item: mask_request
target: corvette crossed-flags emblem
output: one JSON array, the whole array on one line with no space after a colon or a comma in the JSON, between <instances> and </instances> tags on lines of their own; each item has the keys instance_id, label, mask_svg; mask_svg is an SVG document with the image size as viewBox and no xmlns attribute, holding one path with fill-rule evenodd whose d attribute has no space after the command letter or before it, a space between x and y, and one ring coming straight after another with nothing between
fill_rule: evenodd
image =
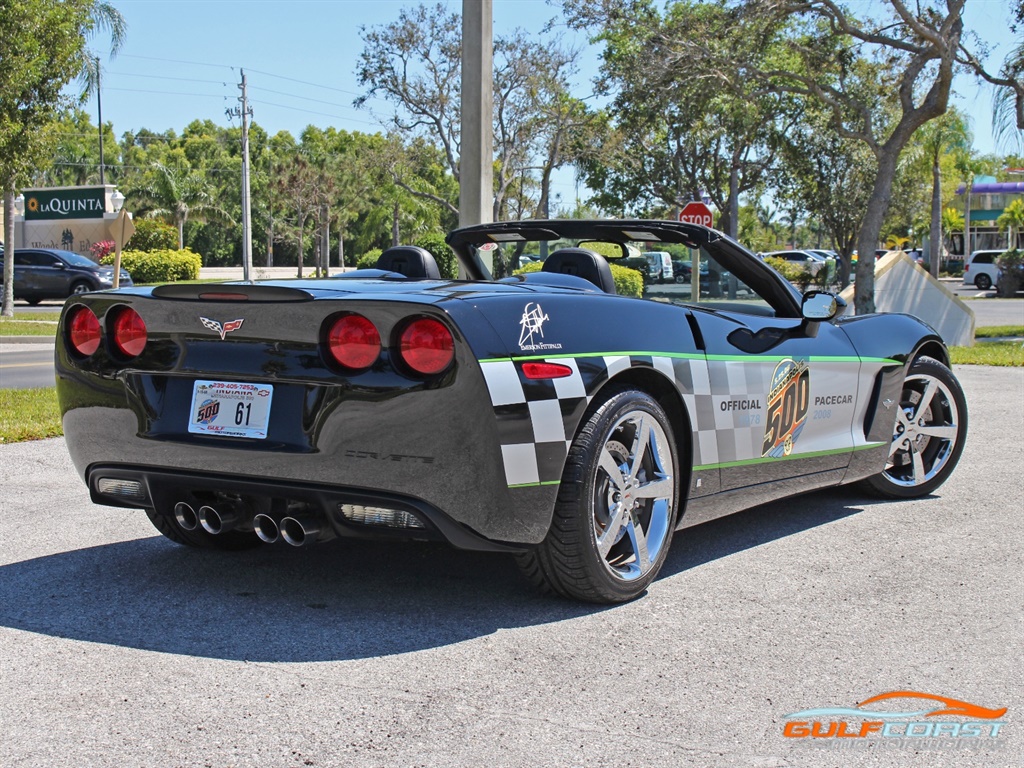
<instances>
[{"instance_id":1,"label":"corvette crossed-flags emblem","mask_svg":"<svg viewBox=\"0 0 1024 768\"><path fill-rule=\"evenodd\" d=\"M207 329L217 332L223 341L227 333L237 330L243 325L243 319L237 319L222 324L218 321L200 316L200 320Z\"/></svg>"}]
</instances>

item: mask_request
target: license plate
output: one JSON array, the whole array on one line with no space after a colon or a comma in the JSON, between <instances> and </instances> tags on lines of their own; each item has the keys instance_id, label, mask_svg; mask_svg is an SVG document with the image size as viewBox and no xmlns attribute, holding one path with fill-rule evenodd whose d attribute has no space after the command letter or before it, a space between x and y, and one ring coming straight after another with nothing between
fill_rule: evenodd
<instances>
[{"instance_id":1,"label":"license plate","mask_svg":"<svg viewBox=\"0 0 1024 768\"><path fill-rule=\"evenodd\" d=\"M196 380L194 386L188 428L189 433L256 439L266 439L273 391L272 385L208 380Z\"/></svg>"}]
</instances>

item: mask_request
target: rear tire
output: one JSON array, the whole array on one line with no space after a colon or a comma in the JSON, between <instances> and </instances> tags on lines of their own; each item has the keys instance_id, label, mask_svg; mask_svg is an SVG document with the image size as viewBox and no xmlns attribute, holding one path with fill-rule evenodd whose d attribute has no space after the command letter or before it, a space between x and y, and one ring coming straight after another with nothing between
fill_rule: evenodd
<instances>
[{"instance_id":1,"label":"rear tire","mask_svg":"<svg viewBox=\"0 0 1024 768\"><path fill-rule=\"evenodd\" d=\"M866 480L868 488L883 498L914 498L927 495L944 483L957 464L963 450L968 424L966 401L961 386L951 371L936 360L922 356L914 361L905 380L888 460L885 468L881 473Z\"/></svg>"},{"instance_id":2,"label":"rear tire","mask_svg":"<svg viewBox=\"0 0 1024 768\"><path fill-rule=\"evenodd\" d=\"M992 286L992 280L987 274L979 274L975 279L975 286L981 290L989 290Z\"/></svg>"},{"instance_id":3,"label":"rear tire","mask_svg":"<svg viewBox=\"0 0 1024 768\"><path fill-rule=\"evenodd\" d=\"M165 537L178 544L191 547L229 551L245 550L261 546L262 542L254 532L230 531L216 535L208 533L201 527L191 530L185 530L172 515L166 515L156 509L146 508L146 514L156 529Z\"/></svg>"},{"instance_id":4,"label":"rear tire","mask_svg":"<svg viewBox=\"0 0 1024 768\"><path fill-rule=\"evenodd\" d=\"M619 389L588 411L581 429L569 451L549 531L543 543L516 557L522 572L534 586L574 599L607 604L629 601L641 595L657 575L666 558L678 516L678 458L670 421L661 406L647 393L633 389Z\"/></svg>"}]
</instances>

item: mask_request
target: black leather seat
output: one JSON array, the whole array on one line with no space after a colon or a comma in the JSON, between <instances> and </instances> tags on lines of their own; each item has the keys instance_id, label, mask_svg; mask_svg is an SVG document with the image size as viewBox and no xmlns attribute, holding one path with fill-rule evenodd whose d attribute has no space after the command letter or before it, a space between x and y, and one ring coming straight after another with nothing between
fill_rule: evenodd
<instances>
[{"instance_id":1,"label":"black leather seat","mask_svg":"<svg viewBox=\"0 0 1024 768\"><path fill-rule=\"evenodd\" d=\"M595 252L581 248L567 248L553 251L544 262L542 271L563 274L576 275L589 281L607 293L616 294L617 292L608 261Z\"/></svg>"},{"instance_id":2,"label":"black leather seat","mask_svg":"<svg viewBox=\"0 0 1024 768\"><path fill-rule=\"evenodd\" d=\"M441 279L439 269L433 256L425 249L414 246L397 246L388 249L383 252L376 263L377 269L399 273L410 278Z\"/></svg>"}]
</instances>

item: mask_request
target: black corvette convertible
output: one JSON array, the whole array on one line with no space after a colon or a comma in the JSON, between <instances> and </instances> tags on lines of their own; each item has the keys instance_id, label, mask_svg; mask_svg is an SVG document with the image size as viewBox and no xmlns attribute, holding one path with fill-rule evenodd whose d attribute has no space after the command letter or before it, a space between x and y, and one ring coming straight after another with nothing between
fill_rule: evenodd
<instances>
[{"instance_id":1,"label":"black corvette convertible","mask_svg":"<svg viewBox=\"0 0 1024 768\"><path fill-rule=\"evenodd\" d=\"M920 320L900 314L844 317L842 301L822 291L801 295L770 267L720 232L685 223L635 220L539 221L488 223L449 234L464 279L442 279L432 255L413 246L389 249L374 268L327 279L176 285L102 292L71 298L63 312L56 351L57 384L68 448L96 503L143 509L163 536L183 545L235 549L281 541L298 546L340 537L442 539L457 547L514 553L527 577L540 587L586 601L619 602L640 595L658 574L676 530L776 498L857 481L866 490L892 498L927 495L946 480L961 455L967 428L967 407L941 339ZM674 284L652 301L618 295L610 263L651 249L687 253L722 277L709 289ZM494 281L497 266L543 257L542 270Z\"/></svg>"}]
</instances>

